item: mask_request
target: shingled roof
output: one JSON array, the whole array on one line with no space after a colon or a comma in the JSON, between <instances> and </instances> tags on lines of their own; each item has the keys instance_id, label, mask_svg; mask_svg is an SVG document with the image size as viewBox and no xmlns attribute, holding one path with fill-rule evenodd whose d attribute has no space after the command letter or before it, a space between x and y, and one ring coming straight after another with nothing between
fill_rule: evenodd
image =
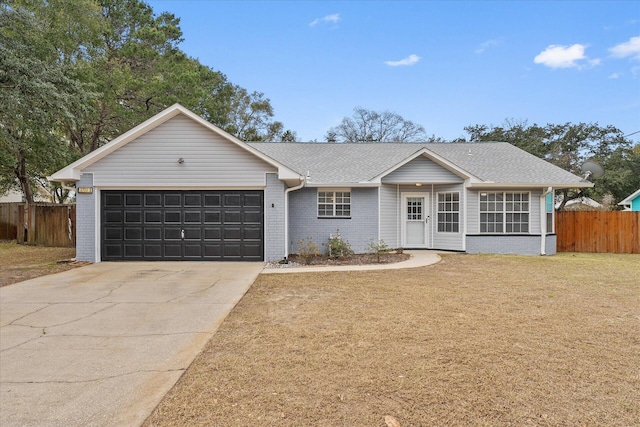
<instances>
[{"instance_id":1,"label":"shingled roof","mask_svg":"<svg viewBox=\"0 0 640 427\"><path fill-rule=\"evenodd\" d=\"M593 185L587 181L508 143L500 142L484 142L480 143L358 143L248 143L253 148L303 175L310 175L309 185L317 185L376 184L381 176L394 170L418 155L423 155L437 162L447 163L452 172L471 179L473 185L490 185L501 184L506 185L570 187L587 187Z\"/></svg>"}]
</instances>

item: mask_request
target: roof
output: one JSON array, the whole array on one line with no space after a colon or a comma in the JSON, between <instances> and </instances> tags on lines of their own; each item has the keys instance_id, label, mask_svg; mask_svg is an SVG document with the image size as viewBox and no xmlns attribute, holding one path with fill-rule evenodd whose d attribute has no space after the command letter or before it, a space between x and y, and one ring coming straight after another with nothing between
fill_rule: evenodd
<instances>
[{"instance_id":1,"label":"roof","mask_svg":"<svg viewBox=\"0 0 640 427\"><path fill-rule=\"evenodd\" d=\"M639 189L633 193L629 196L624 199L620 202L617 204L622 205L631 205L632 201L639 197L640 197L640 189Z\"/></svg>"},{"instance_id":2,"label":"roof","mask_svg":"<svg viewBox=\"0 0 640 427\"><path fill-rule=\"evenodd\" d=\"M49 179L55 181L79 181L81 171L92 164L179 114L183 115L278 169L278 177L289 185L296 185L307 175L307 186L375 186L380 184L385 176L419 156L425 157L466 180L469 186L486 188L497 187L543 187L566 188L591 187L593 184L510 144L502 142L460 143L246 143L220 129L179 104L174 104L127 132L52 175Z\"/></svg>"},{"instance_id":3,"label":"roof","mask_svg":"<svg viewBox=\"0 0 640 427\"><path fill-rule=\"evenodd\" d=\"M419 155L423 155L464 178L468 178L471 186L552 186L556 188L591 187L591 183L554 165L505 142L483 142L481 143L415 143L249 143L248 145L270 157L289 166L300 174L309 175L308 185L374 184L387 174L397 169Z\"/></svg>"}]
</instances>

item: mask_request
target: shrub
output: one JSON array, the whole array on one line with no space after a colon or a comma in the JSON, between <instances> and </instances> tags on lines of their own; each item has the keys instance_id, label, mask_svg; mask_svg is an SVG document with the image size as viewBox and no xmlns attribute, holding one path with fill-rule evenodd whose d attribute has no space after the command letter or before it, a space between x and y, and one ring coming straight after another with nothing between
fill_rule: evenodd
<instances>
[{"instance_id":1,"label":"shrub","mask_svg":"<svg viewBox=\"0 0 640 427\"><path fill-rule=\"evenodd\" d=\"M388 252L390 249L386 243L381 239L376 244L376 242L372 240L369 245L369 248L372 253L376 256L376 262L380 262L381 253L382 254Z\"/></svg>"},{"instance_id":2,"label":"shrub","mask_svg":"<svg viewBox=\"0 0 640 427\"><path fill-rule=\"evenodd\" d=\"M299 251L299 256L303 259L306 265L309 265L315 257L320 255L320 249L312 239L311 237L307 237L306 239L302 239L298 240Z\"/></svg>"},{"instance_id":3,"label":"shrub","mask_svg":"<svg viewBox=\"0 0 640 427\"><path fill-rule=\"evenodd\" d=\"M329 236L328 243L324 244L327 249L327 257L334 258L344 256L353 255L354 252L347 241L343 240L338 229L336 233Z\"/></svg>"}]
</instances>

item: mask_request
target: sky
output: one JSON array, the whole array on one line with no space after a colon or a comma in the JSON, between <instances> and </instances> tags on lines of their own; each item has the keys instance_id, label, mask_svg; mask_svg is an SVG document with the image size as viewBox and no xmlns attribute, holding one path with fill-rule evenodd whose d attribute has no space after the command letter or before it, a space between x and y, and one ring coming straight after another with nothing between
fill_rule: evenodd
<instances>
[{"instance_id":1,"label":"sky","mask_svg":"<svg viewBox=\"0 0 640 427\"><path fill-rule=\"evenodd\" d=\"M275 109L275 119L297 133L299 141L324 141L326 132L359 107L377 111L390 110L424 127L428 134L448 140L467 136L463 127L478 124L501 126L508 119L531 124L597 123L602 126L614 125L636 142L640 142L640 0L534 1L201 1L147 0L157 14L167 11L179 17L184 39L180 49L249 91L263 92Z\"/></svg>"}]
</instances>

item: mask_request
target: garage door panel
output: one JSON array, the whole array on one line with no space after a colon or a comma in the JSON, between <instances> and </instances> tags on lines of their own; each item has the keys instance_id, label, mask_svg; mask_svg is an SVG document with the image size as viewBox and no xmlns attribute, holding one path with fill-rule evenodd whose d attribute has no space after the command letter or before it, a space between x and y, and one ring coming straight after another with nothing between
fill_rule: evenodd
<instances>
[{"instance_id":1,"label":"garage door panel","mask_svg":"<svg viewBox=\"0 0 640 427\"><path fill-rule=\"evenodd\" d=\"M164 214L164 223L181 223L182 221L182 212L180 211L170 210L172 211L165 211Z\"/></svg>"},{"instance_id":2,"label":"garage door panel","mask_svg":"<svg viewBox=\"0 0 640 427\"><path fill-rule=\"evenodd\" d=\"M165 249L164 256L168 258L181 258L182 256L182 244L176 243L166 243L164 247L165 247Z\"/></svg>"},{"instance_id":3,"label":"garage door panel","mask_svg":"<svg viewBox=\"0 0 640 427\"><path fill-rule=\"evenodd\" d=\"M184 223L187 224L200 224L202 221L202 212L200 211L193 211L189 210L191 211L185 211L184 214Z\"/></svg>"},{"instance_id":4,"label":"garage door panel","mask_svg":"<svg viewBox=\"0 0 640 427\"><path fill-rule=\"evenodd\" d=\"M203 230L200 228L185 228L184 231L184 240L196 240L201 241L202 239Z\"/></svg>"},{"instance_id":5,"label":"garage door panel","mask_svg":"<svg viewBox=\"0 0 640 427\"><path fill-rule=\"evenodd\" d=\"M223 199L224 201L224 207L240 207L241 205L241 197L240 193L231 193L229 194L225 194Z\"/></svg>"},{"instance_id":6,"label":"garage door panel","mask_svg":"<svg viewBox=\"0 0 640 427\"><path fill-rule=\"evenodd\" d=\"M246 194L244 195L243 206L246 207L254 207L261 208L262 206L262 198L260 194Z\"/></svg>"},{"instance_id":7,"label":"garage door panel","mask_svg":"<svg viewBox=\"0 0 640 427\"><path fill-rule=\"evenodd\" d=\"M124 198L125 202L125 207L141 207L143 198L142 194L128 193L127 193Z\"/></svg>"},{"instance_id":8,"label":"garage door panel","mask_svg":"<svg viewBox=\"0 0 640 427\"><path fill-rule=\"evenodd\" d=\"M165 228L164 229L164 239L167 240L182 240L182 229L178 227L179 228L173 227L167 227Z\"/></svg>"},{"instance_id":9,"label":"garage door panel","mask_svg":"<svg viewBox=\"0 0 640 427\"><path fill-rule=\"evenodd\" d=\"M125 219L125 223L142 223L142 211L134 210L125 210L124 213Z\"/></svg>"},{"instance_id":10,"label":"garage door panel","mask_svg":"<svg viewBox=\"0 0 640 427\"><path fill-rule=\"evenodd\" d=\"M102 260L263 260L263 245L264 229L263 191L255 190L189 191L133 190L119 191L105 189L102 193Z\"/></svg>"},{"instance_id":11,"label":"garage door panel","mask_svg":"<svg viewBox=\"0 0 640 427\"><path fill-rule=\"evenodd\" d=\"M120 210L112 210L114 211L109 211L105 212L104 218L104 222L108 224L111 223L116 224L120 224L124 222L124 215L122 211Z\"/></svg>"},{"instance_id":12,"label":"garage door panel","mask_svg":"<svg viewBox=\"0 0 640 427\"><path fill-rule=\"evenodd\" d=\"M162 211L154 210L150 210L152 211L145 211L144 216L144 222L147 224L161 224L162 222Z\"/></svg>"},{"instance_id":13,"label":"garage door panel","mask_svg":"<svg viewBox=\"0 0 640 427\"><path fill-rule=\"evenodd\" d=\"M182 199L181 194L177 193L170 193L164 195L164 206L167 207L181 207L182 205Z\"/></svg>"},{"instance_id":14,"label":"garage door panel","mask_svg":"<svg viewBox=\"0 0 640 427\"><path fill-rule=\"evenodd\" d=\"M124 247L124 257L127 258L139 258L141 257L143 252L142 249L142 244L125 244Z\"/></svg>"},{"instance_id":15,"label":"garage door panel","mask_svg":"<svg viewBox=\"0 0 640 427\"><path fill-rule=\"evenodd\" d=\"M154 194L144 194L144 206L147 207L161 207L162 205L162 194L156 193L152 193Z\"/></svg>"},{"instance_id":16,"label":"garage door panel","mask_svg":"<svg viewBox=\"0 0 640 427\"><path fill-rule=\"evenodd\" d=\"M204 216L204 223L207 224L221 224L221 221L222 215L220 211L205 211Z\"/></svg>"},{"instance_id":17,"label":"garage door panel","mask_svg":"<svg viewBox=\"0 0 640 427\"><path fill-rule=\"evenodd\" d=\"M184 206L187 207L201 207L202 205L202 195L198 193L189 193L184 195Z\"/></svg>"},{"instance_id":18,"label":"garage door panel","mask_svg":"<svg viewBox=\"0 0 640 427\"><path fill-rule=\"evenodd\" d=\"M239 211L227 211L223 213L223 224L240 224L241 222L241 212Z\"/></svg>"},{"instance_id":19,"label":"garage door panel","mask_svg":"<svg viewBox=\"0 0 640 427\"><path fill-rule=\"evenodd\" d=\"M143 233L142 228L138 227L135 228L131 227L126 227L124 230L124 238L126 241L137 240L142 240Z\"/></svg>"},{"instance_id":20,"label":"garage door panel","mask_svg":"<svg viewBox=\"0 0 640 427\"><path fill-rule=\"evenodd\" d=\"M121 258L123 257L122 244L107 244L103 245L103 256L105 256L111 258Z\"/></svg>"},{"instance_id":21,"label":"garage door panel","mask_svg":"<svg viewBox=\"0 0 640 427\"><path fill-rule=\"evenodd\" d=\"M222 195L220 194L204 194L204 202L203 206L206 207L221 207L222 205Z\"/></svg>"},{"instance_id":22,"label":"garage door panel","mask_svg":"<svg viewBox=\"0 0 640 427\"><path fill-rule=\"evenodd\" d=\"M120 227L106 227L104 230L104 234L103 238L108 241L110 240L117 241L119 242L123 240L123 229Z\"/></svg>"},{"instance_id":23,"label":"garage door panel","mask_svg":"<svg viewBox=\"0 0 640 427\"><path fill-rule=\"evenodd\" d=\"M144 254L145 258L158 258L158 259L162 258L162 245L158 243L156 244L146 243L144 246Z\"/></svg>"},{"instance_id":24,"label":"garage door panel","mask_svg":"<svg viewBox=\"0 0 640 427\"><path fill-rule=\"evenodd\" d=\"M202 257L202 246L199 244L186 244L184 245L185 253L184 251L184 256L188 258L194 258L201 259Z\"/></svg>"},{"instance_id":25,"label":"garage door panel","mask_svg":"<svg viewBox=\"0 0 640 427\"><path fill-rule=\"evenodd\" d=\"M145 240L149 241L152 240L161 240L162 238L162 229L159 227L145 227L144 230L144 236Z\"/></svg>"},{"instance_id":26,"label":"garage door panel","mask_svg":"<svg viewBox=\"0 0 640 427\"><path fill-rule=\"evenodd\" d=\"M124 196L123 194L115 193L107 193L109 194L104 194L103 201L103 206L106 207L122 207L123 205L123 200Z\"/></svg>"}]
</instances>

